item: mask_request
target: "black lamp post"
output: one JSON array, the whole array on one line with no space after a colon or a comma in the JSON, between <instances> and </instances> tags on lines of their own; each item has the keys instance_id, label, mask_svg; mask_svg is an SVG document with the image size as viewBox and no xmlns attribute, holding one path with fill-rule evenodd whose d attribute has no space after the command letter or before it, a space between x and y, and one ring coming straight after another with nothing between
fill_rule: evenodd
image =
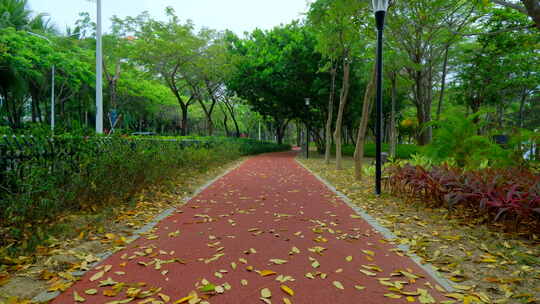
<instances>
[{"instance_id":1,"label":"black lamp post","mask_svg":"<svg viewBox=\"0 0 540 304\"><path fill-rule=\"evenodd\" d=\"M306 138L306 158L309 159L310 137L309 118L310 120L309 113L310 108L310 103L311 99L309 98L305 98L305 104L308 110L308 113L307 117L308 121L306 123L306 133L307 131Z\"/></svg>"},{"instance_id":2,"label":"black lamp post","mask_svg":"<svg viewBox=\"0 0 540 304\"><path fill-rule=\"evenodd\" d=\"M383 35L385 18L388 7L389 0L373 0L373 8L375 16L377 29L377 80L376 109L376 187L375 191L378 196L382 193L382 99L383 95L382 88L383 56Z\"/></svg>"}]
</instances>

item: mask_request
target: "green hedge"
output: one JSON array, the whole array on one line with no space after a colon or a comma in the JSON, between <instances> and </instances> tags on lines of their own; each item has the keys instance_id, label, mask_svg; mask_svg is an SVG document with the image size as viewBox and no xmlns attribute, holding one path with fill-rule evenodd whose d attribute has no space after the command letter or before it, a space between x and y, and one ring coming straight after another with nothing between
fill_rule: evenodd
<instances>
[{"instance_id":1,"label":"green hedge","mask_svg":"<svg viewBox=\"0 0 540 304\"><path fill-rule=\"evenodd\" d=\"M276 152L287 151L291 150L291 146L287 144L282 144L280 145L275 143L267 142L261 142L256 140L243 138L238 138L234 139L227 139L220 142L230 143L238 147L242 155L252 155L271 152Z\"/></svg>"},{"instance_id":2,"label":"green hedge","mask_svg":"<svg viewBox=\"0 0 540 304\"><path fill-rule=\"evenodd\" d=\"M144 137L135 137L133 138L146 139L165 140L188 141L192 141L206 143L213 145L231 144L237 146L242 156L250 155L254 155L263 153L274 152L287 151L291 150L291 146L287 144L279 144L271 142L265 142L247 138L223 137L185 136L181 137L157 136Z\"/></svg>"},{"instance_id":3,"label":"green hedge","mask_svg":"<svg viewBox=\"0 0 540 304\"><path fill-rule=\"evenodd\" d=\"M396 156L401 159L409 159L413 155L421 152L421 147L415 145L409 144L399 144L396 151ZM365 157L376 157L376 148L374 143L367 143L364 149ZM342 149L343 155L348 156L354 156L355 149L355 145L344 145ZM383 143L383 152L389 152L390 148L389 144ZM335 155L335 146L333 152Z\"/></svg>"},{"instance_id":4,"label":"green hedge","mask_svg":"<svg viewBox=\"0 0 540 304\"><path fill-rule=\"evenodd\" d=\"M0 167L0 247L16 244L13 248L20 248L30 250L47 238L47 232L41 228L53 222L60 216L72 212L95 210L128 202L140 191L150 186L166 184L190 171L204 171L211 167L220 165L244 155L287 150L288 146L243 139L202 141L195 145L184 145L182 141L172 140L146 140L138 138L88 138L64 136L55 138L52 145L48 138L38 138L35 143L22 148L24 158L17 160L17 170ZM3 153L8 153L4 143Z\"/></svg>"}]
</instances>

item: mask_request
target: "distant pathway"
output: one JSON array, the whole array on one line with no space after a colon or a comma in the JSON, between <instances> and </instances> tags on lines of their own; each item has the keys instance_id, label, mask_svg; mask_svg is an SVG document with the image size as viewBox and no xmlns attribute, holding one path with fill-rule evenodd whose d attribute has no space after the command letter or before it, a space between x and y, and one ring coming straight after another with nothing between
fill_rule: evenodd
<instances>
[{"instance_id":1,"label":"distant pathway","mask_svg":"<svg viewBox=\"0 0 540 304\"><path fill-rule=\"evenodd\" d=\"M53 303L75 303L74 291L88 303L211 303L216 304L295 303L369 304L394 303L430 303L429 298L434 297L438 302L445 299L437 289L435 281L425 279L428 275L409 258L401 255L364 221L353 215L354 211L317 179L294 160L295 152L286 152L254 157L213 184L171 216L165 219L153 230L103 262L99 268L89 272L73 287L57 298ZM214 284L219 293L209 297L199 290L203 285L212 290Z\"/></svg>"}]
</instances>

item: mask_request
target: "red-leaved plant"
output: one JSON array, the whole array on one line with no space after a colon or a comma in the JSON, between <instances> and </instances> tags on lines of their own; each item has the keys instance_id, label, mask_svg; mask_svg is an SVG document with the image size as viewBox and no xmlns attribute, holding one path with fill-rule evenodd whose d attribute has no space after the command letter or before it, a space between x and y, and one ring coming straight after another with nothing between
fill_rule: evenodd
<instances>
[{"instance_id":1,"label":"red-leaved plant","mask_svg":"<svg viewBox=\"0 0 540 304\"><path fill-rule=\"evenodd\" d=\"M387 186L393 194L425 202L440 207L445 206L451 210L455 210L458 205L471 208L480 211L484 211L492 215L495 221L514 218L516 226L525 221L535 220L540 223L540 174L536 174L526 169L517 168L495 169L486 169L471 171L445 166L437 166L427 169L417 166L406 165L390 167L387 182Z\"/></svg>"}]
</instances>

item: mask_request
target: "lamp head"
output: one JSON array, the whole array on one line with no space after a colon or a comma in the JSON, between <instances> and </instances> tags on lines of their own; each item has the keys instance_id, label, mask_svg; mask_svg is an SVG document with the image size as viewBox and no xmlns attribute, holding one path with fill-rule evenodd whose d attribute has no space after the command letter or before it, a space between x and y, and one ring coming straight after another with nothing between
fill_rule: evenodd
<instances>
[{"instance_id":1,"label":"lamp head","mask_svg":"<svg viewBox=\"0 0 540 304\"><path fill-rule=\"evenodd\" d=\"M305 98L305 102L306 106L310 106L310 103L311 99L309 98Z\"/></svg>"},{"instance_id":2,"label":"lamp head","mask_svg":"<svg viewBox=\"0 0 540 304\"><path fill-rule=\"evenodd\" d=\"M381 12L386 12L388 9L389 4L389 0L372 0L374 13Z\"/></svg>"}]
</instances>

